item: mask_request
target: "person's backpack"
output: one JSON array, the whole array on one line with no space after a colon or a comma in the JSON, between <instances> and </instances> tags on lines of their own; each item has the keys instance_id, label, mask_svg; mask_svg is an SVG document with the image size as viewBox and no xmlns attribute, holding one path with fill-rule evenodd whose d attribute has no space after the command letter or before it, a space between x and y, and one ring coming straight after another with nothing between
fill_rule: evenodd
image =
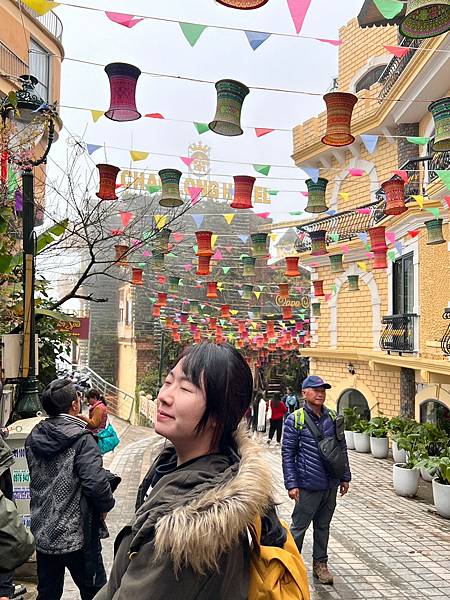
<instances>
[{"instance_id":1,"label":"person's backpack","mask_svg":"<svg viewBox=\"0 0 450 600\"><path fill-rule=\"evenodd\" d=\"M286 522L280 521L287 534L286 542L282 548L274 546L265 546L260 544L262 523L259 515L249 528L253 544L250 551L250 577L248 595L248 600L310 600L309 587L305 565Z\"/></svg>"},{"instance_id":2,"label":"person's backpack","mask_svg":"<svg viewBox=\"0 0 450 600\"><path fill-rule=\"evenodd\" d=\"M295 429L301 431L305 425L309 428L317 443L320 456L327 472L329 476L335 479L341 479L345 473L347 466L346 456L339 442L343 437L343 420L341 416L337 416L334 411L328 409L330 416L335 423L335 435L325 437L320 431L314 422L304 409L300 408L294 412L294 425Z\"/></svg>"}]
</instances>

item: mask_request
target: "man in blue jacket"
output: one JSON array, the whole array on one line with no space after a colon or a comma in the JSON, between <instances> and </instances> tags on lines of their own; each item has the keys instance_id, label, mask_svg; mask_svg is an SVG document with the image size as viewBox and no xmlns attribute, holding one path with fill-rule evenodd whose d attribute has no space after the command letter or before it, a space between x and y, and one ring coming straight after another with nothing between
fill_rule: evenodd
<instances>
[{"instance_id":1,"label":"man in blue jacket","mask_svg":"<svg viewBox=\"0 0 450 600\"><path fill-rule=\"evenodd\" d=\"M282 462L284 477L284 483L290 498L296 502L293 512L291 530L300 552L306 531L312 522L314 527L313 540L313 573L320 583L333 585L333 577L328 568L328 556L327 552L330 524L335 509L338 487L342 496L348 492L351 477L348 461L345 439L339 441L346 458L346 470L340 481L329 476L320 454L316 438L305 421L305 415L300 411L305 411L324 437L336 436L336 415L325 407L326 391L332 387L317 376L311 375L304 380L302 388L305 405L286 419L282 445Z\"/></svg>"}]
</instances>

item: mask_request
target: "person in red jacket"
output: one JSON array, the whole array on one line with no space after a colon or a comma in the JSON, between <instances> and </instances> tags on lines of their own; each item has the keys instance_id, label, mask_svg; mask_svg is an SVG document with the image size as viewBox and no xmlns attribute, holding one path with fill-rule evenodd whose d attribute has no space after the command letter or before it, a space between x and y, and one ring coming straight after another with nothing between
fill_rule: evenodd
<instances>
[{"instance_id":1,"label":"person in red jacket","mask_svg":"<svg viewBox=\"0 0 450 600\"><path fill-rule=\"evenodd\" d=\"M281 401L281 394L275 394L274 398L270 402L271 414L269 432L267 443L269 446L271 442L276 431L277 439L277 445L279 446L281 441L282 431L284 416L286 414L287 410L285 403Z\"/></svg>"}]
</instances>

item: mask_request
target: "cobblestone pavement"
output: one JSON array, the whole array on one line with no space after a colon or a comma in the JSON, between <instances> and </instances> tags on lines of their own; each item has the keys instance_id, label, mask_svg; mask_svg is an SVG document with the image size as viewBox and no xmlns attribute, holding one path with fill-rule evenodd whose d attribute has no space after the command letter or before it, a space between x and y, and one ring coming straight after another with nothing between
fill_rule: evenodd
<instances>
[{"instance_id":1,"label":"cobblestone pavement","mask_svg":"<svg viewBox=\"0 0 450 600\"><path fill-rule=\"evenodd\" d=\"M392 461L376 459L350 451L350 459L354 481L347 496L339 499L332 525L329 549L330 567L335 575L335 585L331 587L315 585L310 573L312 535L309 530L305 540L304 557L310 574L312 600L346 600L382 598L392 600L450 599L450 522L438 517L428 502L397 497L392 489ZM122 435L122 442L118 450L106 458L104 465L122 476L123 480L116 494L116 506L107 521L112 536L103 543L105 565L108 573L112 562L112 547L114 538L120 528L132 517L136 490L160 442L150 430L134 427L127 427L116 421L116 427ZM265 438L261 437L260 441L276 479L280 516L289 522L293 504L287 496L282 483L280 449L275 447L266 449ZM72 580L67 576L63 600L75 600L79 598ZM27 594L27 600L35 599L35 594Z\"/></svg>"}]
</instances>

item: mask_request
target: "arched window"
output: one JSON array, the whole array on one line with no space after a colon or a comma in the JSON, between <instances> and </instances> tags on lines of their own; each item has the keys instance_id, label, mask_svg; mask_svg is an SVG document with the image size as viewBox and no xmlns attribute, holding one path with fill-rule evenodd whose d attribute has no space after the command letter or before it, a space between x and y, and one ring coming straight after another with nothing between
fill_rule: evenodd
<instances>
[{"instance_id":1,"label":"arched window","mask_svg":"<svg viewBox=\"0 0 450 600\"><path fill-rule=\"evenodd\" d=\"M431 399L423 402L420 406L420 423L432 423L438 426L450 435L450 409L444 404L436 400Z\"/></svg>"},{"instance_id":2,"label":"arched window","mask_svg":"<svg viewBox=\"0 0 450 600\"><path fill-rule=\"evenodd\" d=\"M346 389L341 395L339 399L337 404L338 412L342 415L344 408L356 408L359 413L361 418L369 420L370 418L370 410L367 401L365 397L359 390L353 389Z\"/></svg>"},{"instance_id":3,"label":"arched window","mask_svg":"<svg viewBox=\"0 0 450 600\"><path fill-rule=\"evenodd\" d=\"M356 82L355 87L355 92L358 92L362 90L369 90L371 86L378 82L382 74L386 67L386 65L380 65L373 68L368 71Z\"/></svg>"}]
</instances>

